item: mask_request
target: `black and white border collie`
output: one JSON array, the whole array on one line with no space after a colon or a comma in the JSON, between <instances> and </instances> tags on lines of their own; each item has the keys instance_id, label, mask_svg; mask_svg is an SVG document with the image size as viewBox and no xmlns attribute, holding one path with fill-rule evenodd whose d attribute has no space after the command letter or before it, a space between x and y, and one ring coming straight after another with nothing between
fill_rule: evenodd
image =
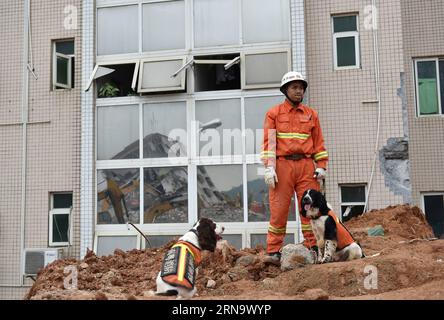
<instances>
[{"instance_id":1,"label":"black and white border collie","mask_svg":"<svg viewBox=\"0 0 444 320\"><path fill-rule=\"evenodd\" d=\"M195 281L197 274L197 267L201 261L200 250L206 250L214 252L218 240L220 240L225 227L215 223L210 219L206 218L202 218L194 224L192 228L181 237L178 241L165 255L162 266L162 270L158 274L156 281L157 288L156 295L163 295L170 296L175 295L179 298L192 298L196 292Z\"/></svg>"},{"instance_id":2,"label":"black and white border collie","mask_svg":"<svg viewBox=\"0 0 444 320\"><path fill-rule=\"evenodd\" d=\"M302 205L301 212L304 217L310 218L312 230L316 238L318 250L317 257L317 263L324 263L336 261L344 261L358 259L364 257L362 250L359 244L355 242L351 234L332 211L322 193L312 189L307 189L302 196Z\"/></svg>"}]
</instances>

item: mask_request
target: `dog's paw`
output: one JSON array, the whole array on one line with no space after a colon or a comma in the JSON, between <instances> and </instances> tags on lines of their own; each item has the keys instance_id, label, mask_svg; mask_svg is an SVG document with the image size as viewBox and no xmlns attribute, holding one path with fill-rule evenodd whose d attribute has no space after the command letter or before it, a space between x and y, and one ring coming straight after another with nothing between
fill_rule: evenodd
<instances>
[{"instance_id":1,"label":"dog's paw","mask_svg":"<svg viewBox=\"0 0 444 320\"><path fill-rule=\"evenodd\" d=\"M330 256L325 256L321 261L322 264L332 262L332 257Z\"/></svg>"}]
</instances>

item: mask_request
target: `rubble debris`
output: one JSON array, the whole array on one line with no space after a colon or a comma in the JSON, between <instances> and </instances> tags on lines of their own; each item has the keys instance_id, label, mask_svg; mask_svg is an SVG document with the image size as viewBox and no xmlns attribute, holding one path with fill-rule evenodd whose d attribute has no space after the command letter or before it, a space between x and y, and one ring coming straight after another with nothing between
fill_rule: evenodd
<instances>
[{"instance_id":1,"label":"rubble debris","mask_svg":"<svg viewBox=\"0 0 444 320\"><path fill-rule=\"evenodd\" d=\"M404 292L407 299L444 297L444 262L444 241L438 239L430 241L433 237L432 231L419 208L404 205L388 207L382 210L374 210L352 219L345 224L362 247L367 257L358 260L321 264L302 264L302 259L298 262L302 266L283 272L277 265L266 263L266 251L261 247L237 250L226 241L219 243L214 253L203 250L196 281L197 294L193 299L347 299L401 297ZM40 271L33 286L26 295L25 299L120 300L131 299L144 300L173 298L155 296L157 274L160 269L164 254L173 244L174 240L160 248L127 251L117 250L111 255L99 257L89 250L82 261L70 258L55 261ZM65 266L75 266L78 271L77 289L64 289L64 270ZM365 287L365 279L369 274L368 265L376 268L378 275L378 284L376 289ZM373 237L368 235L367 229L378 225L384 229L384 236Z\"/></svg>"}]
</instances>

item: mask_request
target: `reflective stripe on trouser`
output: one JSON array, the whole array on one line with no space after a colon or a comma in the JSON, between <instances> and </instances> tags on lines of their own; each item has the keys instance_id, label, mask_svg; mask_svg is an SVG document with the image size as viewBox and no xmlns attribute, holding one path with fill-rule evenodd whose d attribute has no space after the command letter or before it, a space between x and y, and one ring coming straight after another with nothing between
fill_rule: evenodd
<instances>
[{"instance_id":1,"label":"reflective stripe on trouser","mask_svg":"<svg viewBox=\"0 0 444 320\"><path fill-rule=\"evenodd\" d=\"M296 192L298 200L299 208L301 203L301 198L305 189L312 189L319 190L320 186L316 179L313 177L315 166L312 159L307 158L296 161L281 159L276 160L276 171L278 178L278 182L274 189L269 188L269 198L271 214L267 238L267 252L278 252L282 246L286 232L286 228L290 204L292 196ZM302 231L304 238L304 246L311 247L316 245L316 240L311 229L310 220L301 216Z\"/></svg>"}]
</instances>

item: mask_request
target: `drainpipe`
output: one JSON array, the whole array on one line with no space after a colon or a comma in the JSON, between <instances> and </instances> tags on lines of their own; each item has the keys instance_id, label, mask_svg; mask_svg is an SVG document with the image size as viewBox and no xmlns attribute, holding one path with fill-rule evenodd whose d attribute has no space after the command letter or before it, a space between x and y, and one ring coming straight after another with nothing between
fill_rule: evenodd
<instances>
[{"instance_id":1,"label":"drainpipe","mask_svg":"<svg viewBox=\"0 0 444 320\"><path fill-rule=\"evenodd\" d=\"M18 283L22 286L24 285L24 281L22 273L24 266L25 229L26 201L26 187L27 165L27 134L28 112L28 96L29 92L28 64L29 39L30 7L30 0L25 0L24 3L23 48L23 72L22 95L21 112L22 134L22 152L21 185L21 208L20 231L20 263L21 269L19 273L20 278Z\"/></svg>"},{"instance_id":2,"label":"drainpipe","mask_svg":"<svg viewBox=\"0 0 444 320\"><path fill-rule=\"evenodd\" d=\"M377 25L373 29L373 41L374 57L375 79L376 98L378 102L378 107L377 128L376 139L375 144L374 157L370 176L368 185L368 189L366 197L364 209L364 214L368 209L368 203L372 185L375 170L379 144L380 129L381 117L381 105L380 82L380 67L379 56L378 33L379 17L378 15ZM376 8L376 0L372 0L372 10ZM373 19L371 23L374 23Z\"/></svg>"}]
</instances>

